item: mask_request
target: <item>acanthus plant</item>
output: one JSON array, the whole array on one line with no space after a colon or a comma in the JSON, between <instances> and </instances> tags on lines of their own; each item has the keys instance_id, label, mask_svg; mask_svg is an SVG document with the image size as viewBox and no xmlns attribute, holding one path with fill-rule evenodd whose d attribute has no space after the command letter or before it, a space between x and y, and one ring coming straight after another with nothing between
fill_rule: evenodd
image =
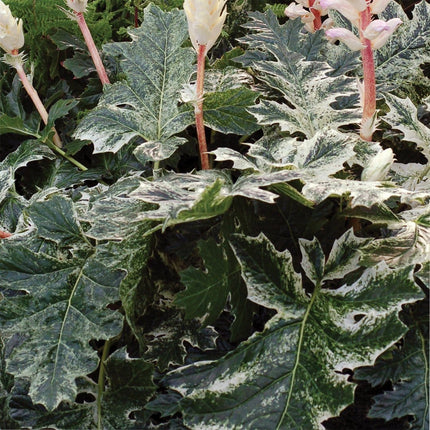
<instances>
[{"instance_id":1,"label":"acanthus plant","mask_svg":"<svg viewBox=\"0 0 430 430\"><path fill-rule=\"evenodd\" d=\"M145 7L141 26L128 31L130 39L102 46L111 82L96 96L90 79L76 79L62 69L63 81L51 91L47 130L38 131L39 120L19 92L20 82L5 74L2 81L0 128L2 134L0 172L0 300L1 359L0 374L1 428L78 428L93 429L182 428L306 429L371 428L376 417L406 428L428 428L428 290L430 282L430 187L428 178L430 157L428 51L430 39L430 5L419 2L409 18L397 3L363 3L340 1L299 3L294 12L305 19L280 23L272 12L246 11L243 3L218 1L186 2L184 10ZM357 78L363 74L358 55L366 41L353 39L359 50L331 43L317 20L331 13L337 36L346 41L347 17L373 44L375 80L380 93L379 129L363 136L363 112L357 91ZM375 395L367 394L367 410L349 420L341 411L354 402L354 389L364 387L362 380L373 386ZM63 139L63 152L88 166L84 172L40 142L50 138L54 120ZM207 134L215 161L212 170L197 149L194 124L198 113L201 123L196 140ZM62 32L54 38L58 46L79 46L79 35ZM233 20L246 16L240 34L229 34ZM382 47L389 22L403 23ZM379 16L364 28L360 16L374 12ZM194 82L196 58L199 71L206 64L205 75L197 73L198 92ZM130 27L135 26L134 6L130 4ZM207 55L224 27L221 43ZM208 35L197 24L210 23ZM68 0L69 6L86 3Z\"/></svg>"}]
</instances>

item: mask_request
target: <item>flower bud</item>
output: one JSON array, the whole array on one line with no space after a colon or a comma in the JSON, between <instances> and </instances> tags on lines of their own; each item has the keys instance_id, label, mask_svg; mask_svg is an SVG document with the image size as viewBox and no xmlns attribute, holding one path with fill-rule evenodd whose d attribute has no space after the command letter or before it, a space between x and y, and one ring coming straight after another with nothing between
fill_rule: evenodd
<instances>
[{"instance_id":1,"label":"flower bud","mask_svg":"<svg viewBox=\"0 0 430 430\"><path fill-rule=\"evenodd\" d=\"M0 47L5 51L10 54L14 51L18 51L24 44L23 21L14 18L11 13L9 6L7 6L0 0Z\"/></svg>"},{"instance_id":2,"label":"flower bud","mask_svg":"<svg viewBox=\"0 0 430 430\"><path fill-rule=\"evenodd\" d=\"M82 13L86 12L87 2L87 0L66 0L68 7L69 7L74 11L77 13Z\"/></svg>"},{"instance_id":3,"label":"flower bud","mask_svg":"<svg viewBox=\"0 0 430 430\"><path fill-rule=\"evenodd\" d=\"M221 32L227 13L225 6L226 0L185 0L183 7L187 17L189 33L191 41L197 53L199 50L199 46L205 46L205 55L215 43Z\"/></svg>"},{"instance_id":4,"label":"flower bud","mask_svg":"<svg viewBox=\"0 0 430 430\"><path fill-rule=\"evenodd\" d=\"M399 18L393 18L386 22L378 19L373 21L368 25L363 33L363 36L368 39L371 40L372 48L377 49L381 47L386 43L388 39L402 22Z\"/></svg>"},{"instance_id":5,"label":"flower bud","mask_svg":"<svg viewBox=\"0 0 430 430\"><path fill-rule=\"evenodd\" d=\"M394 155L392 149L388 148L380 152L374 157L370 161L367 167L365 167L362 173L361 177L362 181L381 181L385 179L394 161Z\"/></svg>"},{"instance_id":6,"label":"flower bud","mask_svg":"<svg viewBox=\"0 0 430 430\"><path fill-rule=\"evenodd\" d=\"M325 31L325 33L330 42L334 43L337 40L339 40L347 45L349 49L353 51L357 51L363 49L364 47L361 42L359 38L351 31L344 28L332 28Z\"/></svg>"}]
</instances>

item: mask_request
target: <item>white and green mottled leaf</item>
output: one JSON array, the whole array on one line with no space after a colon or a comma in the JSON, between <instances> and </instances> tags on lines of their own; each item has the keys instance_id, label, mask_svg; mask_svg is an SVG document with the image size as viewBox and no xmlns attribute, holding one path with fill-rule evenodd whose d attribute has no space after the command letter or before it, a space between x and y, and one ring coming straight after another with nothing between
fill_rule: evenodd
<instances>
[{"instance_id":1,"label":"white and green mottled leaf","mask_svg":"<svg viewBox=\"0 0 430 430\"><path fill-rule=\"evenodd\" d=\"M414 430L426 430L429 426L429 391L430 383L428 366L429 346L429 335L428 306L422 302L421 311L419 306L407 316L411 325L409 332L405 336L402 344L393 348L378 358L373 367L362 367L354 370L354 377L359 380L366 380L373 386L380 386L391 380L393 389L373 397L374 401L369 413L370 418L382 418L388 421L408 415L412 415L414 419L409 427Z\"/></svg>"},{"instance_id":2,"label":"white and green mottled leaf","mask_svg":"<svg viewBox=\"0 0 430 430\"><path fill-rule=\"evenodd\" d=\"M333 290L316 288L309 298L305 293L299 276L294 270L289 252L278 252L263 235L253 238L237 235L231 242L242 269L242 275L247 285L250 300L277 311L276 316L269 320L263 332L255 334L236 349L219 360L202 362L180 368L169 373L165 379L166 384L183 395L180 405L186 425L193 429L234 428L292 428L297 429L322 428L321 421L335 414L352 401L354 387L342 373L344 368L353 368L363 363L371 364L376 357L400 338L408 328L397 318L402 304L414 302L422 297L422 291L414 284L412 267L390 270L384 263L365 271L355 283Z\"/></svg>"},{"instance_id":3,"label":"white and green mottled leaf","mask_svg":"<svg viewBox=\"0 0 430 430\"><path fill-rule=\"evenodd\" d=\"M28 163L46 158L51 159L55 157L51 150L45 146L40 144L35 140L27 140L20 145L16 150L8 155L0 164L0 203L6 198L11 188L15 182L15 173L19 168L27 165Z\"/></svg>"},{"instance_id":4,"label":"white and green mottled leaf","mask_svg":"<svg viewBox=\"0 0 430 430\"><path fill-rule=\"evenodd\" d=\"M7 371L17 378L29 378L31 382L29 394L34 402L42 404L51 410L58 406L62 400L73 401L77 393L75 379L96 369L98 362L97 352L88 344L91 339L107 339L118 334L122 325L122 317L119 313L107 310L107 305L118 300L118 290L124 272L107 270L105 266L93 259L70 258L60 260L40 252L31 251L26 243L16 243L10 240L0 244L0 273L4 290L16 293L8 297L4 296L0 304L2 316L1 325L3 334L7 339Z\"/></svg>"},{"instance_id":5,"label":"white and green mottled leaf","mask_svg":"<svg viewBox=\"0 0 430 430\"><path fill-rule=\"evenodd\" d=\"M95 153L108 152L116 152L133 138L138 137L150 142L167 143L170 149L169 139L175 134L183 130L194 121L191 112L180 112L178 107L179 93L193 71L195 55L191 49L180 47L188 35L184 11L174 10L166 13L154 6L148 6L145 10L144 21L141 27L130 31L132 42L111 43L104 46L105 53L121 59L121 68L127 77L127 81L121 81L105 88L105 92L96 108L84 117L75 133L76 138L94 142ZM171 151L158 148L158 154Z\"/></svg>"},{"instance_id":6,"label":"white and green mottled leaf","mask_svg":"<svg viewBox=\"0 0 430 430\"><path fill-rule=\"evenodd\" d=\"M125 348L121 348L110 355L105 364L108 381L108 386L106 390L103 394L101 405L101 422L105 430L132 429L136 429L136 420L130 418L131 413L142 409L144 405L155 391L156 387L153 382L153 375L154 369L152 364L142 359L132 358L127 354Z\"/></svg>"},{"instance_id":7,"label":"white and green mottled leaf","mask_svg":"<svg viewBox=\"0 0 430 430\"><path fill-rule=\"evenodd\" d=\"M430 61L430 57L428 48L430 41L430 5L424 0L416 4L412 13L414 19L410 19L403 10L401 5L395 1L389 2L385 10L380 14L380 18L386 21L393 18L400 18L403 22L383 47L375 51L375 71L377 83L393 89L400 87L406 83L412 83L423 79L423 74L420 65Z\"/></svg>"},{"instance_id":8,"label":"white and green mottled leaf","mask_svg":"<svg viewBox=\"0 0 430 430\"><path fill-rule=\"evenodd\" d=\"M420 149L421 148L428 161L430 162L430 129L418 120L417 113L417 109L409 98L403 99L387 93L384 96L388 105L391 110L382 118L387 122L395 129L400 130L404 135L404 139L416 143Z\"/></svg>"},{"instance_id":9,"label":"white and green mottled leaf","mask_svg":"<svg viewBox=\"0 0 430 430\"><path fill-rule=\"evenodd\" d=\"M357 93L356 83L352 78L341 76L330 76L332 69L327 63L316 61L307 61L295 44L291 44L294 50L288 49L292 36L297 37L297 27L289 21L284 25L280 25L271 12L265 14L257 13L249 14L253 21L247 26L256 30L258 34L250 34L242 40L248 45L252 56L253 51L267 51L275 60L254 58L250 63L260 79L275 91L281 93L284 99L282 103L270 100L264 100L248 110L257 118L258 123L264 125L279 124L282 131L287 131L291 134L297 132L304 133L309 139L319 130L324 127L336 129L340 126L357 122L360 116L359 109L355 106L356 100L352 100L352 104L344 106L342 110L337 110L332 106L341 98L348 98ZM236 60L248 63L247 54Z\"/></svg>"}]
</instances>

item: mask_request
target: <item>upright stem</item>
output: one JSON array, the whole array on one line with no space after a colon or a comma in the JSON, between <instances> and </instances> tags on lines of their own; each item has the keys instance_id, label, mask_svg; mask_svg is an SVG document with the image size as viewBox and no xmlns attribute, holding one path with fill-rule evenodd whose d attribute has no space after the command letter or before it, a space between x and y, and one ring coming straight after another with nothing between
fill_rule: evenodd
<instances>
[{"instance_id":1,"label":"upright stem","mask_svg":"<svg viewBox=\"0 0 430 430\"><path fill-rule=\"evenodd\" d=\"M48 123L48 113L45 108L36 90L29 81L21 64L15 66L18 75L25 89L33 102L41 117L45 125ZM61 148L62 146L61 140L57 132L53 126L54 133L53 140L56 147Z\"/></svg>"},{"instance_id":2,"label":"upright stem","mask_svg":"<svg viewBox=\"0 0 430 430\"><path fill-rule=\"evenodd\" d=\"M309 8L310 12L314 15L313 26L314 26L314 30L318 30L320 29L322 24L321 15L321 11L313 8L313 6L315 2L315 0L309 0Z\"/></svg>"},{"instance_id":3,"label":"upright stem","mask_svg":"<svg viewBox=\"0 0 430 430\"><path fill-rule=\"evenodd\" d=\"M375 71L373 52L370 40L364 37L363 33L371 21L371 15L370 8L368 7L360 13L360 40L365 47L361 51L363 66L363 103L363 110L360 137L361 136L363 140L372 141L373 127L373 123L376 110L376 94Z\"/></svg>"},{"instance_id":4,"label":"upright stem","mask_svg":"<svg viewBox=\"0 0 430 430\"><path fill-rule=\"evenodd\" d=\"M102 84L110 84L110 82L103 64L98 51L96 47L89 29L86 23L84 16L82 12L75 12L76 18L77 16L77 21L82 33L89 50L91 56Z\"/></svg>"},{"instance_id":5,"label":"upright stem","mask_svg":"<svg viewBox=\"0 0 430 430\"><path fill-rule=\"evenodd\" d=\"M203 113L203 93L204 83L205 61L205 57L206 45L199 45L197 60L197 84L196 88L197 96L197 102L195 108L195 117L200 156L202 169L206 170L210 169L209 164L209 160L207 152L207 146L204 126Z\"/></svg>"},{"instance_id":6,"label":"upright stem","mask_svg":"<svg viewBox=\"0 0 430 430\"><path fill-rule=\"evenodd\" d=\"M102 421L102 407L101 403L104 391L105 379L105 362L109 354L110 346L110 340L106 340L103 350L102 355L100 362L98 381L97 394L97 426L98 430L103 430Z\"/></svg>"}]
</instances>

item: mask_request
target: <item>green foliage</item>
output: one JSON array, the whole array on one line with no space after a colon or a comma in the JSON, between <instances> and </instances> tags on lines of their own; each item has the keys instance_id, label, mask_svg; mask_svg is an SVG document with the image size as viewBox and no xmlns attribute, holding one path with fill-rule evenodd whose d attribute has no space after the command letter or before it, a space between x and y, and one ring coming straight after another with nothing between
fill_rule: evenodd
<instances>
[{"instance_id":1,"label":"green foliage","mask_svg":"<svg viewBox=\"0 0 430 430\"><path fill-rule=\"evenodd\" d=\"M413 281L411 267L392 271L382 264L364 272L356 283L344 285L336 291L321 288L323 280L335 278L357 268L357 251L361 241L349 233L333 247L327 267L324 263L324 254L318 241L301 241L302 266L315 288L310 298L303 290L301 276L294 271L289 251L278 252L262 234L256 238L237 236L231 241L248 289L248 299L278 312L267 324L263 332L254 335L235 350L219 360L185 367L170 373L165 380L166 384L185 396L179 403L187 425L192 428L208 428L212 426L231 428L238 426L257 428L316 428L325 417L337 413L352 400L353 387L341 373L345 367L352 368L362 363L372 363L375 357L403 335L406 328L397 317L402 303L413 302L423 295ZM344 268L338 273L334 261ZM315 355L315 350L325 352Z\"/></svg>"},{"instance_id":2,"label":"green foliage","mask_svg":"<svg viewBox=\"0 0 430 430\"><path fill-rule=\"evenodd\" d=\"M194 428L319 429L354 401L354 389L366 380L379 392L364 399L372 405L367 418L363 407L354 419L358 428L373 425L372 417L424 430L428 424L428 302L430 259L429 165L430 153L428 77L429 7L425 2L416 5L409 19L395 2L389 4L382 18L401 17L403 24L376 56L380 123L373 142L362 142L356 130L361 114L356 79L361 73L358 53L349 53L343 45L330 45L322 32L306 33L300 20L277 19L285 6L272 1L264 14L265 2L246 0L229 1L227 22L206 63L203 109L212 169L197 172L194 114L196 54L189 44L182 1L91 0L86 16L113 83L101 88L77 26L56 5L64 6L63 0L9 1L15 14L24 18L30 60L35 61L34 83L45 82L43 98L49 111L49 124L44 127L14 73L0 65L0 428L179 429ZM385 178L368 182L360 180L362 171L383 148L392 147L396 158ZM54 122L67 153L58 153L50 142ZM67 158L71 154L88 169L79 171Z\"/></svg>"}]
</instances>

